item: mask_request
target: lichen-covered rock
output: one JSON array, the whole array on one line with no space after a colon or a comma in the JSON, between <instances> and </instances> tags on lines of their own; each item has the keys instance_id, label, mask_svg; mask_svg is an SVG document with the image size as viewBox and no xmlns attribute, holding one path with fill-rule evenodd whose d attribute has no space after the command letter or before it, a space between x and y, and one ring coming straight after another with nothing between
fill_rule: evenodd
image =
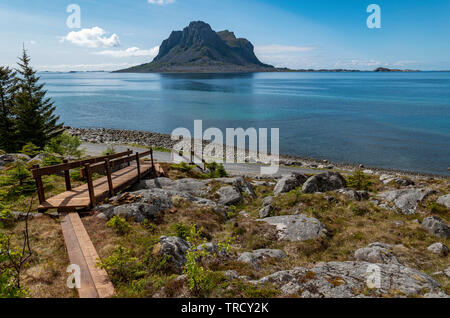
<instances>
[{"instance_id":1,"label":"lichen-covered rock","mask_svg":"<svg viewBox=\"0 0 450 318\"><path fill-rule=\"evenodd\" d=\"M307 179L302 188L303 193L307 193L324 192L331 191L343 188L346 186L346 182L344 178L340 173L334 172L327 172L325 173L319 174L311 177Z\"/></svg>"},{"instance_id":2,"label":"lichen-covered rock","mask_svg":"<svg viewBox=\"0 0 450 318\"><path fill-rule=\"evenodd\" d=\"M272 205L274 197L273 199L273 196L267 196L269 197L265 197L262 201L262 206L264 207L270 205Z\"/></svg>"},{"instance_id":3,"label":"lichen-covered rock","mask_svg":"<svg viewBox=\"0 0 450 318\"><path fill-rule=\"evenodd\" d=\"M387 264L392 263L398 264L399 263L396 257L392 253L392 245L376 242L370 244L366 247L356 250L354 254L355 259L359 261L363 261L373 263L383 263Z\"/></svg>"},{"instance_id":4,"label":"lichen-covered rock","mask_svg":"<svg viewBox=\"0 0 450 318\"><path fill-rule=\"evenodd\" d=\"M262 218L266 218L271 216L273 209L274 208L270 205L265 205L267 206L263 206L263 207L259 212L259 217Z\"/></svg>"},{"instance_id":5,"label":"lichen-covered rock","mask_svg":"<svg viewBox=\"0 0 450 318\"><path fill-rule=\"evenodd\" d=\"M432 189L426 188L422 189L416 188L410 188L408 189L402 189L389 191L381 193L379 196L387 201L391 202L400 210L402 214L409 215L415 213L419 202L421 202L428 196L436 192Z\"/></svg>"},{"instance_id":6,"label":"lichen-covered rock","mask_svg":"<svg viewBox=\"0 0 450 318\"><path fill-rule=\"evenodd\" d=\"M450 194L446 194L448 195L440 196L436 201L437 203L446 207L450 209Z\"/></svg>"},{"instance_id":7,"label":"lichen-covered rock","mask_svg":"<svg viewBox=\"0 0 450 318\"><path fill-rule=\"evenodd\" d=\"M189 242L186 241L179 237L175 237L173 236L169 237L165 236L161 236L160 241L154 248L154 254L158 254L167 255L174 266L176 272L181 274L183 267L186 262L186 253L190 246Z\"/></svg>"},{"instance_id":8,"label":"lichen-covered rock","mask_svg":"<svg viewBox=\"0 0 450 318\"><path fill-rule=\"evenodd\" d=\"M315 239L326 235L327 231L320 221L312 217L308 217L303 214L298 215L290 215L269 217L261 220L277 227L278 234L278 238L281 240L298 241L303 241L311 239Z\"/></svg>"},{"instance_id":9,"label":"lichen-covered rock","mask_svg":"<svg viewBox=\"0 0 450 318\"><path fill-rule=\"evenodd\" d=\"M250 264L255 268L258 269L261 261L265 259L273 258L276 259L281 259L285 257L286 257L286 255L282 250L274 249L259 249L251 252L244 252L239 256L238 261Z\"/></svg>"},{"instance_id":10,"label":"lichen-covered rock","mask_svg":"<svg viewBox=\"0 0 450 318\"><path fill-rule=\"evenodd\" d=\"M207 180L205 181L209 182L213 181L231 185L235 187L239 192L248 194L250 196L254 198L256 198L256 194L251 184L245 180L245 178L241 176L242 177L226 178L219 178Z\"/></svg>"},{"instance_id":11,"label":"lichen-covered rock","mask_svg":"<svg viewBox=\"0 0 450 318\"><path fill-rule=\"evenodd\" d=\"M407 296L419 295L425 290L432 292L440 292L440 284L435 280L429 276L421 272L399 264L374 264L366 262L352 262L337 262L319 263L311 269L307 269L302 267L297 267L291 270L281 271L251 282L257 284L272 283L280 288L281 292L286 295L298 295L302 297L329 298L339 298L362 297L361 292L368 289L368 283L378 282L372 278L376 275L380 278L378 288L374 288L369 291L375 296L380 296L383 294L388 294L394 291L399 291Z\"/></svg>"},{"instance_id":12,"label":"lichen-covered rock","mask_svg":"<svg viewBox=\"0 0 450 318\"><path fill-rule=\"evenodd\" d=\"M429 246L427 249L428 250L436 254L442 255L443 256L447 256L449 252L449 248L445 245L439 242L437 243L435 243Z\"/></svg>"},{"instance_id":13,"label":"lichen-covered rock","mask_svg":"<svg viewBox=\"0 0 450 318\"><path fill-rule=\"evenodd\" d=\"M341 193L350 198L358 201L365 200L369 199L369 195L367 191L361 191L363 190L357 191L350 189L341 189L337 191L340 193Z\"/></svg>"},{"instance_id":14,"label":"lichen-covered rock","mask_svg":"<svg viewBox=\"0 0 450 318\"><path fill-rule=\"evenodd\" d=\"M185 178L177 180L172 180L168 178L163 177L149 180L143 180L138 186L134 187L139 190L142 189L158 189L171 190L171 191L188 193L195 196L205 196L209 193L211 189L207 185L208 182L205 180L200 180L189 178Z\"/></svg>"},{"instance_id":15,"label":"lichen-covered rock","mask_svg":"<svg viewBox=\"0 0 450 318\"><path fill-rule=\"evenodd\" d=\"M304 182L305 182L306 178L304 175L296 173L290 173L292 174L283 175L282 177L277 183L274 189L274 195L279 195L279 194L288 192L300 186Z\"/></svg>"},{"instance_id":16,"label":"lichen-covered rock","mask_svg":"<svg viewBox=\"0 0 450 318\"><path fill-rule=\"evenodd\" d=\"M447 238L450 237L450 228L444 223L442 221L439 217L433 216L432 217L428 217L424 219L421 225L426 230L431 234L435 235L435 236L443 238Z\"/></svg>"},{"instance_id":17,"label":"lichen-covered rock","mask_svg":"<svg viewBox=\"0 0 450 318\"><path fill-rule=\"evenodd\" d=\"M239 203L242 199L242 195L235 187L231 186L226 186L221 188L216 192L219 196L219 203L225 205L233 205Z\"/></svg>"}]
</instances>

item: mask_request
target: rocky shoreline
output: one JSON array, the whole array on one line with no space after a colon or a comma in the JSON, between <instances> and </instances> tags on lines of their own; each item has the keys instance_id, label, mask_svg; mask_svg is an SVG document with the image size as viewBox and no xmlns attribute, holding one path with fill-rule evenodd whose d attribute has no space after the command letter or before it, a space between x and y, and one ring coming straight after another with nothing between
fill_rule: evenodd
<instances>
[{"instance_id":1,"label":"rocky shoreline","mask_svg":"<svg viewBox=\"0 0 450 318\"><path fill-rule=\"evenodd\" d=\"M102 128L82 128L66 127L66 130L71 134L78 137L85 142L97 144L134 144L151 147L159 147L167 149L171 149L180 141L175 141L171 140L171 135L162 133L133 130ZM418 172L395 169L380 168L374 167L366 167L361 164L344 163L332 162L328 160L321 160L305 157L280 154L280 164L291 166L303 166L311 168L330 169L334 168L351 171L360 168L366 169L367 173L371 171L378 174L387 173L408 176L421 176L443 178L447 178L449 176ZM209 145L208 141L203 140L203 146Z\"/></svg>"}]
</instances>

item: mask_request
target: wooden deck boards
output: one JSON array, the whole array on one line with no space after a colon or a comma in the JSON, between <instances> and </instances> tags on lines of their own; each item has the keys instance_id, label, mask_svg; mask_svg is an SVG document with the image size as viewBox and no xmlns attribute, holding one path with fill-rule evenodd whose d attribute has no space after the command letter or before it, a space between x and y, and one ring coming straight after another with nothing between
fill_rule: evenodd
<instances>
[{"instance_id":1,"label":"wooden deck boards","mask_svg":"<svg viewBox=\"0 0 450 318\"><path fill-rule=\"evenodd\" d=\"M76 213L67 213L64 217L61 223L63 234L71 264L75 264L80 267L81 281L81 285L78 292L80 298L105 298L114 296L115 290L105 270L101 269L96 266L99 257L86 231L78 214Z\"/></svg>"},{"instance_id":2,"label":"wooden deck boards","mask_svg":"<svg viewBox=\"0 0 450 318\"><path fill-rule=\"evenodd\" d=\"M54 209L63 210L67 209L88 208L90 205L89 193L87 184L82 185L69 191L64 192L46 200L37 208L40 210ZM114 189L116 192L122 190L136 181L138 177L137 166L129 166L111 174ZM109 194L109 190L107 177L103 177L93 181L93 183L96 200L100 201L106 198ZM141 163L140 168L142 177L149 173L152 168L151 164Z\"/></svg>"}]
</instances>

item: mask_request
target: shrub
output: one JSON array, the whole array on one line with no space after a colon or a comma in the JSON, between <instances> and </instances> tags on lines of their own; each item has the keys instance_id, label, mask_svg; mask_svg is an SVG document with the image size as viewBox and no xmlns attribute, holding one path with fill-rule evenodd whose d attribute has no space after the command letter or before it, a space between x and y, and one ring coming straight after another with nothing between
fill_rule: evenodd
<instances>
[{"instance_id":1,"label":"shrub","mask_svg":"<svg viewBox=\"0 0 450 318\"><path fill-rule=\"evenodd\" d=\"M113 228L118 234L122 235L126 234L130 232L131 228L130 224L123 218L119 216L113 216L106 224L107 226Z\"/></svg>"},{"instance_id":2,"label":"shrub","mask_svg":"<svg viewBox=\"0 0 450 318\"><path fill-rule=\"evenodd\" d=\"M40 151L39 147L38 147L31 142L29 142L23 146L21 151L20 151L21 153L29 156L32 157L36 156Z\"/></svg>"},{"instance_id":3,"label":"shrub","mask_svg":"<svg viewBox=\"0 0 450 318\"><path fill-rule=\"evenodd\" d=\"M353 174L353 175L347 177L347 186L356 190L363 190L368 191L371 189L372 183L369 176L363 173L361 169L357 169Z\"/></svg>"},{"instance_id":4,"label":"shrub","mask_svg":"<svg viewBox=\"0 0 450 318\"><path fill-rule=\"evenodd\" d=\"M112 255L106 258L96 265L101 268L106 270L114 283L121 282L127 283L142 277L146 274L143 270L143 266L141 262L137 258L133 256L133 252L120 245L113 251Z\"/></svg>"},{"instance_id":5,"label":"shrub","mask_svg":"<svg viewBox=\"0 0 450 318\"><path fill-rule=\"evenodd\" d=\"M190 234L191 230L191 226L190 228L189 226L179 222L180 223L175 223L171 225L171 228L170 228L173 235L181 238L185 240L187 239Z\"/></svg>"},{"instance_id":6,"label":"shrub","mask_svg":"<svg viewBox=\"0 0 450 318\"><path fill-rule=\"evenodd\" d=\"M0 211L0 228L9 227L10 227L15 224L15 220L16 221L13 215L10 211L10 210L5 208Z\"/></svg>"},{"instance_id":7,"label":"shrub","mask_svg":"<svg viewBox=\"0 0 450 318\"><path fill-rule=\"evenodd\" d=\"M57 137L52 138L46 146L45 149L46 152L78 157L81 157L82 151L78 149L81 144L81 140L77 136L73 136L66 132L65 132Z\"/></svg>"},{"instance_id":8,"label":"shrub","mask_svg":"<svg viewBox=\"0 0 450 318\"><path fill-rule=\"evenodd\" d=\"M210 162L212 163L205 163L205 168L209 170L210 172L206 175L210 178L216 178L227 177L228 175L222 164L219 164L215 162Z\"/></svg>"},{"instance_id":9,"label":"shrub","mask_svg":"<svg viewBox=\"0 0 450 318\"><path fill-rule=\"evenodd\" d=\"M174 169L178 170L182 172L189 172L196 166L192 165L189 165L189 164L185 162L182 162L178 164L172 164L170 167Z\"/></svg>"},{"instance_id":10,"label":"shrub","mask_svg":"<svg viewBox=\"0 0 450 318\"><path fill-rule=\"evenodd\" d=\"M112 145L108 145L105 151L102 152L102 156L111 155L116 153L116 151Z\"/></svg>"},{"instance_id":11,"label":"shrub","mask_svg":"<svg viewBox=\"0 0 450 318\"><path fill-rule=\"evenodd\" d=\"M63 162L62 159L59 158L53 155L51 155L44 157L42 160L42 166L46 167L49 166L57 165L62 163Z\"/></svg>"}]
</instances>

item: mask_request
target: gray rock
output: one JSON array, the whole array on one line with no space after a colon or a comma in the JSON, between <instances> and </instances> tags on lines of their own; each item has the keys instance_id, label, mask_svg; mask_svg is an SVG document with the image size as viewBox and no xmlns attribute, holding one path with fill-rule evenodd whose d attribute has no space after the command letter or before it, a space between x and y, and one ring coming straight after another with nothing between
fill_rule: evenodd
<instances>
[{"instance_id":1,"label":"gray rock","mask_svg":"<svg viewBox=\"0 0 450 318\"><path fill-rule=\"evenodd\" d=\"M201 251L205 250L206 251L209 253L213 254L219 252L219 245L215 243L211 242L209 242L200 245L196 247L196 250Z\"/></svg>"},{"instance_id":2,"label":"gray rock","mask_svg":"<svg viewBox=\"0 0 450 318\"><path fill-rule=\"evenodd\" d=\"M302 189L303 193L307 193L324 192L331 191L339 189L344 188L346 184L345 180L342 175L336 172L327 172L325 173L319 174L311 177L304 183Z\"/></svg>"},{"instance_id":3,"label":"gray rock","mask_svg":"<svg viewBox=\"0 0 450 318\"><path fill-rule=\"evenodd\" d=\"M377 297L395 290L400 291L408 296L421 294L424 289L433 292L439 292L441 287L439 283L429 276L421 272L399 264L374 264L366 262L330 262L328 263L319 263L311 269L307 269L302 267L297 267L291 270L281 271L251 282L255 284L273 283L286 295L299 295L303 297L330 298L339 298L362 297L358 292L367 289L367 284L375 269L380 273L380 288L371 289L371 292Z\"/></svg>"},{"instance_id":4,"label":"gray rock","mask_svg":"<svg viewBox=\"0 0 450 318\"><path fill-rule=\"evenodd\" d=\"M237 279L239 278L239 274L234 270L228 270L224 272L225 277L230 281L235 280L233 279Z\"/></svg>"},{"instance_id":5,"label":"gray rock","mask_svg":"<svg viewBox=\"0 0 450 318\"><path fill-rule=\"evenodd\" d=\"M277 183L274 189L274 194L277 195L288 192L298 187L304 182L305 182L306 178L304 175L296 173L291 173L293 174L283 175L282 177Z\"/></svg>"},{"instance_id":6,"label":"gray rock","mask_svg":"<svg viewBox=\"0 0 450 318\"><path fill-rule=\"evenodd\" d=\"M436 254L442 255L443 256L447 256L449 252L449 250L447 246L439 242L437 243L435 243L429 246L427 249L428 250Z\"/></svg>"},{"instance_id":7,"label":"gray rock","mask_svg":"<svg viewBox=\"0 0 450 318\"><path fill-rule=\"evenodd\" d=\"M436 201L437 203L446 207L450 209L450 194L446 194L448 195L440 196Z\"/></svg>"},{"instance_id":8,"label":"gray rock","mask_svg":"<svg viewBox=\"0 0 450 318\"><path fill-rule=\"evenodd\" d=\"M424 219L422 223L422 227L430 233L438 237L445 238L446 238L450 237L450 228L444 223L442 221L439 217L433 216L432 217L428 217Z\"/></svg>"},{"instance_id":9,"label":"gray rock","mask_svg":"<svg viewBox=\"0 0 450 318\"><path fill-rule=\"evenodd\" d=\"M278 233L278 238L281 240L285 239L291 241L302 241L311 239L315 239L319 237L325 236L327 232L324 226L317 219L308 217L303 214L298 215L290 215L269 217L261 220L277 227Z\"/></svg>"},{"instance_id":10,"label":"gray rock","mask_svg":"<svg viewBox=\"0 0 450 318\"><path fill-rule=\"evenodd\" d=\"M444 274L449 278L450 278L450 267L448 267L444 270Z\"/></svg>"},{"instance_id":11,"label":"gray rock","mask_svg":"<svg viewBox=\"0 0 450 318\"><path fill-rule=\"evenodd\" d=\"M367 191L357 191L350 189L342 189L338 190L338 192L343 194L352 199L359 201L363 200L367 200L369 197L369 193L368 195Z\"/></svg>"},{"instance_id":12,"label":"gray rock","mask_svg":"<svg viewBox=\"0 0 450 318\"><path fill-rule=\"evenodd\" d=\"M135 187L136 190L147 189L161 189L173 191L178 192L183 192L188 193L195 196L205 196L209 193L211 189L207 185L207 180L199 180L190 178L186 178L177 180L172 180L168 178L163 177L149 180L143 180L139 185Z\"/></svg>"},{"instance_id":13,"label":"gray rock","mask_svg":"<svg viewBox=\"0 0 450 318\"><path fill-rule=\"evenodd\" d=\"M424 298L450 298L450 296L443 292L444 291L440 291L438 292L426 293L424 296Z\"/></svg>"},{"instance_id":14,"label":"gray rock","mask_svg":"<svg viewBox=\"0 0 450 318\"><path fill-rule=\"evenodd\" d=\"M18 153L8 153L10 154L6 154L0 155L0 167L3 167L8 164L12 164L17 162L19 160L25 161L29 161L30 159L31 158L27 155Z\"/></svg>"},{"instance_id":15,"label":"gray rock","mask_svg":"<svg viewBox=\"0 0 450 318\"><path fill-rule=\"evenodd\" d=\"M382 198L388 201L393 203L397 208L401 210L402 214L409 215L414 214L417 208L419 202L421 202L428 196L436 192L432 189L426 188L422 189L416 188L410 188L406 189L395 190L384 192L379 195Z\"/></svg>"},{"instance_id":16,"label":"gray rock","mask_svg":"<svg viewBox=\"0 0 450 318\"><path fill-rule=\"evenodd\" d=\"M223 183L231 185L235 187L239 192L248 194L249 195L254 198L256 198L256 194L251 184L245 180L245 178L241 176L242 177L228 178L219 178L208 180L206 181L214 181Z\"/></svg>"},{"instance_id":17,"label":"gray rock","mask_svg":"<svg viewBox=\"0 0 450 318\"><path fill-rule=\"evenodd\" d=\"M265 205L267 206L263 206L263 207L259 212L259 217L261 218L265 218L270 217L271 213L272 215L273 207L270 205Z\"/></svg>"},{"instance_id":18,"label":"gray rock","mask_svg":"<svg viewBox=\"0 0 450 318\"><path fill-rule=\"evenodd\" d=\"M240 255L238 259L239 262L247 263L252 265L254 268L258 269L261 261L270 258L281 259L287 256L286 255L282 250L274 249L259 249L251 252L245 252Z\"/></svg>"},{"instance_id":19,"label":"gray rock","mask_svg":"<svg viewBox=\"0 0 450 318\"><path fill-rule=\"evenodd\" d=\"M265 197L262 201L262 205L263 207L267 206L272 205L274 197L273 199L273 196L267 196L269 197Z\"/></svg>"},{"instance_id":20,"label":"gray rock","mask_svg":"<svg viewBox=\"0 0 450 318\"><path fill-rule=\"evenodd\" d=\"M183 269L184 264L186 263L186 252L190 247L190 243L178 237L174 237L160 236L160 249L159 253L169 256L171 260L175 267L177 273L181 273Z\"/></svg>"},{"instance_id":21,"label":"gray rock","mask_svg":"<svg viewBox=\"0 0 450 318\"><path fill-rule=\"evenodd\" d=\"M231 186L226 186L221 188L216 192L219 196L219 203L225 205L231 205L239 203L242 199L242 195L241 194L235 187Z\"/></svg>"},{"instance_id":22,"label":"gray rock","mask_svg":"<svg viewBox=\"0 0 450 318\"><path fill-rule=\"evenodd\" d=\"M387 264L392 263L397 264L399 263L396 257L391 253L392 249L391 245L376 242L370 244L366 247L356 250L354 254L355 259L359 261L363 261L371 263L383 263Z\"/></svg>"},{"instance_id":23,"label":"gray rock","mask_svg":"<svg viewBox=\"0 0 450 318\"><path fill-rule=\"evenodd\" d=\"M15 219L19 221L23 221L27 219L27 213L25 212L21 212L11 211L11 213ZM31 213L31 211L28 215L28 219L31 220L35 218L39 218L43 216L42 215L41 213Z\"/></svg>"}]
</instances>

